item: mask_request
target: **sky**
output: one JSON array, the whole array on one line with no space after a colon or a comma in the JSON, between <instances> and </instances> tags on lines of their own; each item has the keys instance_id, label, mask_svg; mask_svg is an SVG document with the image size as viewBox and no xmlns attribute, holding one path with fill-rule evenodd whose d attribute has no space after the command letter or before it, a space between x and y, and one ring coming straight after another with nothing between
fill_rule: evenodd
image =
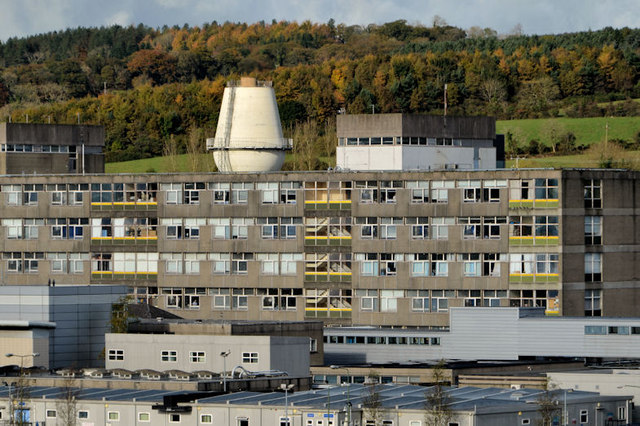
<instances>
[{"instance_id":1,"label":"sky","mask_svg":"<svg viewBox=\"0 0 640 426\"><path fill-rule=\"evenodd\" d=\"M69 28L106 26L116 24L124 26L142 24L152 27L183 25L197 26L215 20L221 23L226 21L251 23L261 21L269 22L275 20L326 22L332 17L337 24L358 25L379 24L404 18L408 23L430 26L435 15L444 19L448 24L465 29L475 26L492 28L501 34L508 33L519 23L524 34L551 34L600 29L604 27L637 27L640 20L640 0L339 0L111 0L107 1L85 0L0 0L0 40L5 41L11 37L21 37Z\"/></svg>"}]
</instances>

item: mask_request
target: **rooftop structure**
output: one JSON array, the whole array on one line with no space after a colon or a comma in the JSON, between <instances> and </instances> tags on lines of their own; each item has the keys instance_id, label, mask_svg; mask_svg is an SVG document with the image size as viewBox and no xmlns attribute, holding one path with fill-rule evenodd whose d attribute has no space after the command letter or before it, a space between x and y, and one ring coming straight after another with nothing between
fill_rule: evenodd
<instances>
[{"instance_id":1,"label":"rooftop structure","mask_svg":"<svg viewBox=\"0 0 640 426\"><path fill-rule=\"evenodd\" d=\"M0 174L67 174L104 173L104 130L103 126L79 125L42 124L11 123L0 123Z\"/></svg>"},{"instance_id":2,"label":"rooftop structure","mask_svg":"<svg viewBox=\"0 0 640 426\"><path fill-rule=\"evenodd\" d=\"M338 148L336 152L337 168L356 171L389 170L492 169L504 167L504 137L495 134L495 119L490 117L453 117L395 113L397 114L380 114L338 115L337 122Z\"/></svg>"},{"instance_id":3,"label":"rooftop structure","mask_svg":"<svg viewBox=\"0 0 640 426\"><path fill-rule=\"evenodd\" d=\"M425 405L425 396L434 389L408 385L353 385L299 392L295 390L265 393L245 392L218 395L210 393L180 393L158 390L84 388L71 390L75 398L72 406L79 420L96 424L149 422L153 424L176 423L183 425L224 424L273 426L289 423L293 426L311 425L319 426L328 421L338 424L363 424L375 417L389 426L413 426L424 421L429 412ZM532 389L512 390L508 389L463 387L465 388L444 388L451 414L450 424L485 426L519 425L536 424L540 419L540 399L543 391ZM564 413L570 424L605 424L609 422L632 422L629 412L630 396L607 396L592 392L555 390L544 397L559 408L553 411L552 421L559 424ZM28 398L23 401L19 413L32 422L48 422L63 415L69 406L61 396L65 388L32 387ZM367 406L372 394L376 395L380 407L375 411ZM9 402L9 388L0 388L0 400ZM8 403L0 411L5 418Z\"/></svg>"},{"instance_id":4,"label":"rooftop structure","mask_svg":"<svg viewBox=\"0 0 640 426\"><path fill-rule=\"evenodd\" d=\"M283 138L277 104L275 98L275 93L270 82L258 81L254 78L244 77L238 82L230 81L224 91L215 138L207 139L207 149L213 151L214 159L219 171L224 172L253 172L278 171L282 166L285 156L285 150L291 149L291 141Z\"/></svg>"}]
</instances>

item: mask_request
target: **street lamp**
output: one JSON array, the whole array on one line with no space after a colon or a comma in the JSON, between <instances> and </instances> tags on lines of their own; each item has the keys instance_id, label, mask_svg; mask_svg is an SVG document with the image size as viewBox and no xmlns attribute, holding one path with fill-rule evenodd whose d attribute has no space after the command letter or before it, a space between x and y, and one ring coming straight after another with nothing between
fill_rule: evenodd
<instances>
[{"instance_id":1,"label":"street lamp","mask_svg":"<svg viewBox=\"0 0 640 426\"><path fill-rule=\"evenodd\" d=\"M573 392L573 389L564 389L564 393L563 412L563 425L566 426L568 425L568 420L567 401L567 392Z\"/></svg>"},{"instance_id":2,"label":"street lamp","mask_svg":"<svg viewBox=\"0 0 640 426\"><path fill-rule=\"evenodd\" d=\"M279 387L285 391L285 418L286 424L287 426L291 426L291 424L288 415L288 391L292 389L296 385L292 384L288 384L282 383Z\"/></svg>"},{"instance_id":3,"label":"street lamp","mask_svg":"<svg viewBox=\"0 0 640 426\"><path fill-rule=\"evenodd\" d=\"M22 354L6 353L5 357L9 358L16 357L20 358L20 370L18 384L17 384L19 403L23 403L22 399L24 398L24 385L23 381L24 371L24 359L30 357L34 358L40 356L40 354L35 352L30 354ZM13 410L13 404L11 392L11 387L9 384L9 389L10 421L12 425L14 421ZM23 413L21 413L20 418L20 424L23 424Z\"/></svg>"},{"instance_id":4,"label":"street lamp","mask_svg":"<svg viewBox=\"0 0 640 426\"><path fill-rule=\"evenodd\" d=\"M351 379L349 371L349 369L345 367L341 367L337 365L331 365L330 368L333 369L343 369L346 371L347 375L347 426L351 426L351 411L352 405L350 399L350 391ZM341 377L341 381L342 383L342 379Z\"/></svg>"},{"instance_id":5,"label":"street lamp","mask_svg":"<svg viewBox=\"0 0 640 426\"><path fill-rule=\"evenodd\" d=\"M220 355L223 359L223 390L226 394L227 387L226 386L226 359L230 354L230 349L227 349L229 350L220 353Z\"/></svg>"}]
</instances>

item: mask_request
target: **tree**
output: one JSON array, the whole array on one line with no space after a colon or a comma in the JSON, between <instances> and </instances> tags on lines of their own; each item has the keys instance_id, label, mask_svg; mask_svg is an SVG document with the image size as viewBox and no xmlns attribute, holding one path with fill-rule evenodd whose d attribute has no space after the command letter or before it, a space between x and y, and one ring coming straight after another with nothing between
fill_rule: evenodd
<instances>
[{"instance_id":1,"label":"tree","mask_svg":"<svg viewBox=\"0 0 640 426\"><path fill-rule=\"evenodd\" d=\"M110 333L126 333L128 329L128 325L130 317L128 306L132 301L132 296L122 296L118 301L112 305L111 317L109 322L110 328Z\"/></svg>"},{"instance_id":2,"label":"tree","mask_svg":"<svg viewBox=\"0 0 640 426\"><path fill-rule=\"evenodd\" d=\"M75 386L75 370L71 369L68 376L64 378L63 385L61 388L61 394L56 405L57 411L57 424L64 426L76 426L77 422L77 399L78 390Z\"/></svg>"},{"instance_id":3,"label":"tree","mask_svg":"<svg viewBox=\"0 0 640 426\"><path fill-rule=\"evenodd\" d=\"M381 424L382 416L381 409L382 411L382 403L380 393L379 375L375 371L371 370L365 384L365 394L362 400L363 413L364 417L367 421L373 422L373 426L377 426Z\"/></svg>"},{"instance_id":4,"label":"tree","mask_svg":"<svg viewBox=\"0 0 640 426\"><path fill-rule=\"evenodd\" d=\"M173 173L178 172L179 169L177 161L178 151L178 145L175 139L174 135L170 135L170 138L164 142L163 151L163 155L165 162L165 166L168 172Z\"/></svg>"},{"instance_id":5,"label":"tree","mask_svg":"<svg viewBox=\"0 0 640 426\"><path fill-rule=\"evenodd\" d=\"M202 129L192 127L189 132L187 143L187 154L189 162L189 170L192 172L198 172L203 171L203 155L205 152L204 141Z\"/></svg>"},{"instance_id":6,"label":"tree","mask_svg":"<svg viewBox=\"0 0 640 426\"><path fill-rule=\"evenodd\" d=\"M319 144L317 143L318 135L318 130L316 122L308 119L308 120L295 126L293 133L293 146L294 168L296 170L313 170L316 168Z\"/></svg>"},{"instance_id":7,"label":"tree","mask_svg":"<svg viewBox=\"0 0 640 426\"><path fill-rule=\"evenodd\" d=\"M432 381L434 385L425 392L425 424L428 426L447 426L454 415L451 408L451 399L445 387L450 382L446 379L444 369L446 361L442 360L432 368Z\"/></svg>"},{"instance_id":8,"label":"tree","mask_svg":"<svg viewBox=\"0 0 640 426\"><path fill-rule=\"evenodd\" d=\"M555 386L551 384L548 377L545 382L545 386L543 391L538 396L536 403L538 407L538 412L540 416L538 423L539 426L550 426L554 423L554 419L560 410L559 402L554 394L554 390Z\"/></svg>"}]
</instances>

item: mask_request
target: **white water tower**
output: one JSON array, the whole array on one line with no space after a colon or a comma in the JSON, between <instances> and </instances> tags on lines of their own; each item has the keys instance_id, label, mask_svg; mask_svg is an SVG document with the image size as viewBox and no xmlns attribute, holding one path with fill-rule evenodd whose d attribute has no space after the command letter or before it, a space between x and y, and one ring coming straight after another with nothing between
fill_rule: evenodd
<instances>
[{"instance_id":1,"label":"white water tower","mask_svg":"<svg viewBox=\"0 0 640 426\"><path fill-rule=\"evenodd\" d=\"M213 152L215 163L220 172L252 172L277 171L281 168L285 158L285 151L291 149L292 143L290 139L283 138L280 120L274 91L271 82L261 81L248 77L244 77L239 81L230 81L224 91L215 138L207 138L207 149Z\"/></svg>"}]
</instances>

